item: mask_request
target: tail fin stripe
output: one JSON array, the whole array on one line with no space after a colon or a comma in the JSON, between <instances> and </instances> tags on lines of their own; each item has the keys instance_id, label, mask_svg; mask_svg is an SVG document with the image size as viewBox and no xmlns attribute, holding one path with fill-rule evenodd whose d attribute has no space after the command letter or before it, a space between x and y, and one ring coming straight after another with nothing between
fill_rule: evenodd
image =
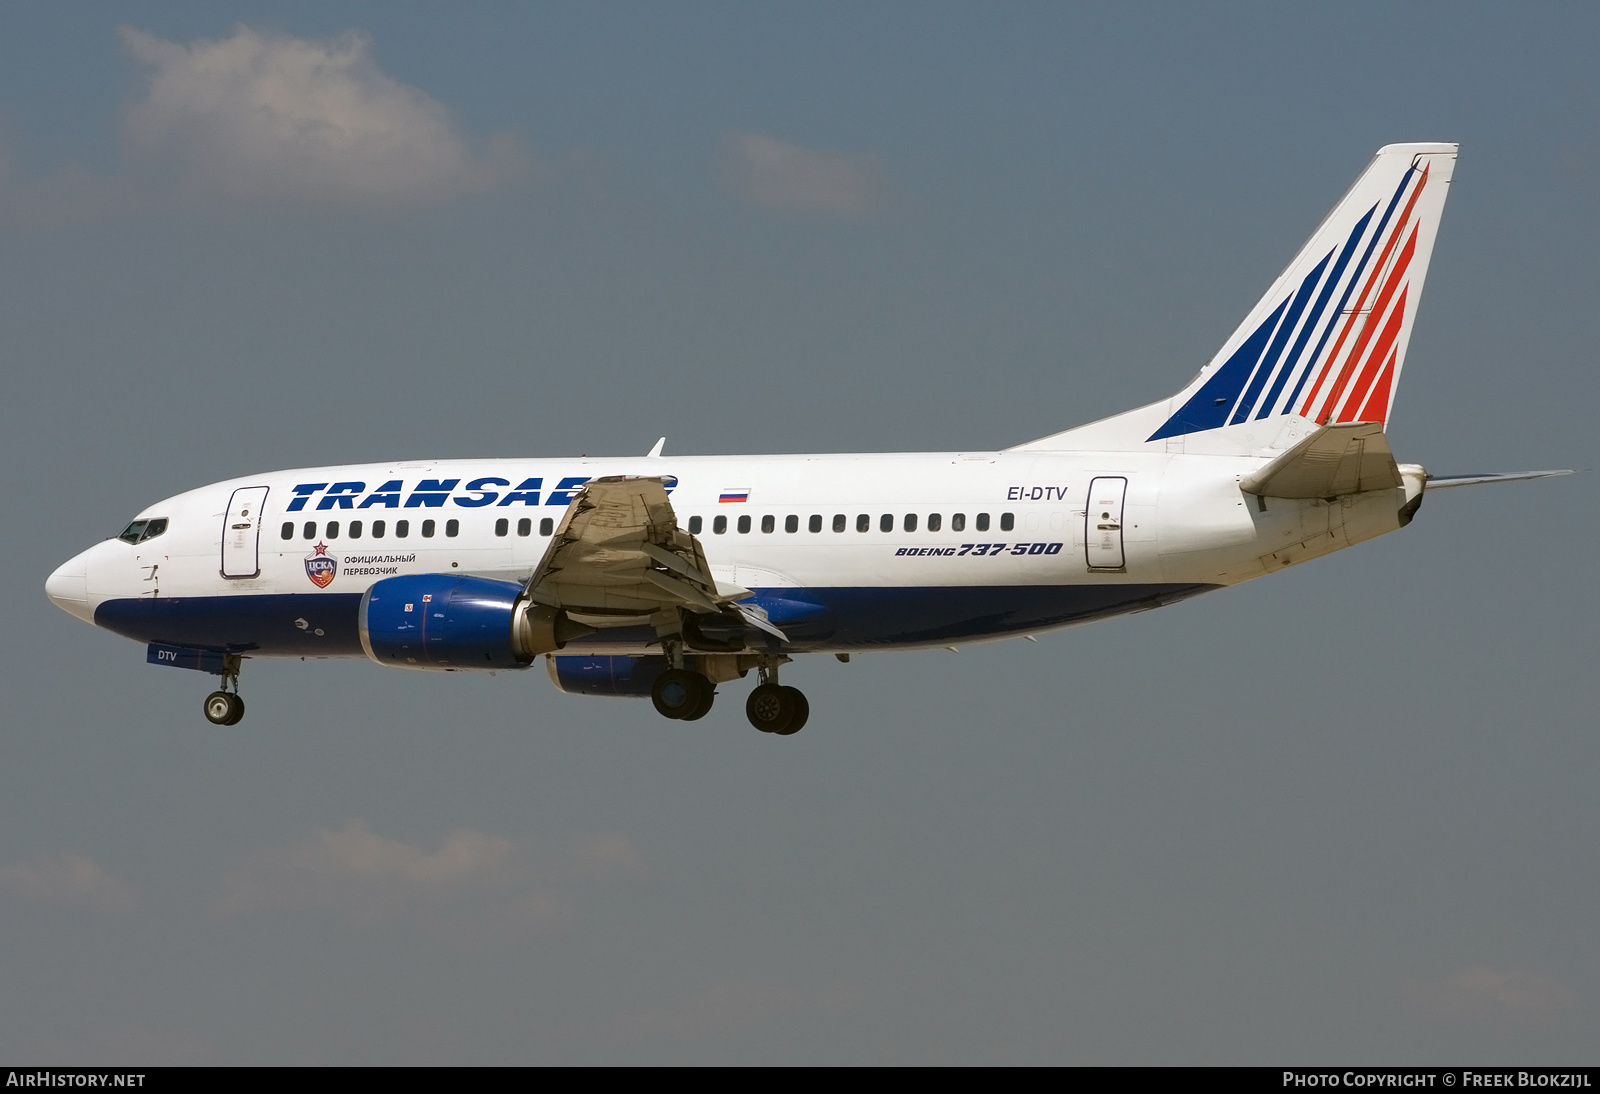
<instances>
[{"instance_id":1,"label":"tail fin stripe","mask_svg":"<svg viewBox=\"0 0 1600 1094\"><path fill-rule=\"evenodd\" d=\"M1264 348L1288 303L1287 299L1279 305L1185 405L1168 419L1148 440L1153 441L1167 437L1220 427L1226 424L1234 400L1261 356Z\"/></svg>"},{"instance_id":2,"label":"tail fin stripe","mask_svg":"<svg viewBox=\"0 0 1600 1094\"><path fill-rule=\"evenodd\" d=\"M1390 349L1388 358L1378 379L1354 420L1359 421L1386 421L1395 366L1398 352L1398 346Z\"/></svg>"},{"instance_id":3,"label":"tail fin stripe","mask_svg":"<svg viewBox=\"0 0 1600 1094\"><path fill-rule=\"evenodd\" d=\"M1307 400L1299 413L1307 417L1339 355L1340 349L1359 318L1364 301L1383 264L1383 256L1374 264L1369 264L1374 250L1382 238L1394 211L1412 179L1414 168L1405 173L1371 239L1361 261L1355 268L1339 306L1339 313L1345 317L1340 333L1326 357L1321 359L1321 370L1307 392ZM1366 281L1354 307L1346 309L1352 292L1368 270ZM1405 219L1404 215L1395 229L1396 236ZM1386 247L1384 257L1389 253Z\"/></svg>"},{"instance_id":4,"label":"tail fin stripe","mask_svg":"<svg viewBox=\"0 0 1600 1094\"><path fill-rule=\"evenodd\" d=\"M1235 424L1248 418L1262 389L1281 363L1283 351L1303 311L1311 298L1334 252L1330 251L1303 280L1293 299L1292 303L1271 344L1237 404L1229 424Z\"/></svg>"},{"instance_id":5,"label":"tail fin stripe","mask_svg":"<svg viewBox=\"0 0 1600 1094\"><path fill-rule=\"evenodd\" d=\"M1317 420L1337 411L1341 402L1360 386L1359 380L1352 383L1352 378L1358 375L1357 368L1365 362L1367 367L1358 374L1370 383L1372 369L1376 367L1364 356L1380 329L1396 291L1400 289L1414 252L1417 233L1414 228L1404 248L1380 288L1376 299L1352 346L1336 381L1327 391L1320 405ZM1400 294L1400 306L1383 330L1383 337L1398 331L1399 318L1403 316L1405 293Z\"/></svg>"},{"instance_id":6,"label":"tail fin stripe","mask_svg":"<svg viewBox=\"0 0 1600 1094\"><path fill-rule=\"evenodd\" d=\"M1294 402L1310 374L1317 370L1317 360L1322 361L1322 369L1306 397L1306 406L1300 410L1303 418L1318 388L1328 376L1328 369L1333 368L1333 359L1339 356L1339 347L1350 332L1350 320L1346 321L1345 327L1325 359L1322 355L1322 350L1338 321L1339 315L1344 315L1344 306L1350 302L1350 293L1354 293L1358 281L1362 280L1362 270L1366 270L1366 262L1373 257L1373 249L1384 236L1384 231L1395 212L1395 206L1400 205L1400 200L1405 194L1406 186L1410 186L1411 179L1417 168L1411 168L1400 176L1400 186L1397 186L1382 217L1373 231L1373 238L1366 243L1366 250L1362 254L1362 261L1355 263L1355 269L1350 271L1350 283L1344 287L1344 296L1339 297L1339 306L1328 321L1328 325L1310 358L1309 364L1285 402L1285 413L1294 406ZM1362 220L1363 225L1371 215L1370 210ZM1374 211L1379 206L1373 205Z\"/></svg>"},{"instance_id":7,"label":"tail fin stripe","mask_svg":"<svg viewBox=\"0 0 1600 1094\"><path fill-rule=\"evenodd\" d=\"M1363 397L1373 384L1377 373L1399 333L1404 318L1407 290L1402 289L1378 339L1374 344L1359 377L1346 390L1331 397L1326 405L1329 411L1338 410L1338 421L1357 421L1355 416L1364 404ZM1338 397L1344 396L1343 409L1338 409Z\"/></svg>"},{"instance_id":8,"label":"tail fin stripe","mask_svg":"<svg viewBox=\"0 0 1600 1094\"><path fill-rule=\"evenodd\" d=\"M1320 387L1338 358L1341 347L1362 316L1366 302L1384 267L1427 181L1429 169L1424 167L1404 211L1396 221L1380 256L1369 268L1367 261L1371 254L1370 246L1356 275L1352 280L1352 287L1363 271L1368 275L1354 307L1347 314L1346 321L1323 365L1322 371L1300 412L1302 417L1310 417L1310 409L1324 389ZM1394 198L1398 200L1413 172L1409 170ZM1332 390L1338 391L1346 378L1346 372L1342 372ZM1387 216L1372 239L1374 246L1388 220Z\"/></svg>"},{"instance_id":9,"label":"tail fin stripe","mask_svg":"<svg viewBox=\"0 0 1600 1094\"><path fill-rule=\"evenodd\" d=\"M1257 419L1267 417L1278 403L1278 397L1290 375L1294 373L1302 361L1302 352L1310 336L1321 322L1332 294L1337 289L1349 261L1361 239L1376 209L1376 204L1358 222L1347 241L1326 282L1311 316L1304 325L1301 333L1289 355L1290 364L1278 374L1268 395L1257 413ZM1316 349L1306 361L1306 367L1301 371L1294 389L1284 403L1285 410L1294 404L1300 388L1335 325L1338 312L1336 311L1323 330Z\"/></svg>"}]
</instances>

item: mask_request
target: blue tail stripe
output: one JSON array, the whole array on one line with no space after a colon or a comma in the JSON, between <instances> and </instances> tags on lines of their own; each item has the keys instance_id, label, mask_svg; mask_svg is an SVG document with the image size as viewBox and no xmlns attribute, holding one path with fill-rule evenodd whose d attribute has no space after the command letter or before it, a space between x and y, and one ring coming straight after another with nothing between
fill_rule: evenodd
<instances>
[{"instance_id":1,"label":"blue tail stripe","mask_svg":"<svg viewBox=\"0 0 1600 1094\"><path fill-rule=\"evenodd\" d=\"M1342 314L1357 283L1361 280L1373 251L1417 168L1413 166L1405 172L1364 253L1341 297L1332 321L1327 326L1310 359L1310 364L1302 373L1285 405L1292 407L1297 401L1305 382L1320 361L1322 351L1337 322L1338 315Z\"/></svg>"},{"instance_id":2,"label":"blue tail stripe","mask_svg":"<svg viewBox=\"0 0 1600 1094\"><path fill-rule=\"evenodd\" d=\"M1225 425L1233 405L1260 358L1264 348L1288 303L1286 298L1184 406L1165 422L1148 440L1152 441L1168 437L1217 428Z\"/></svg>"},{"instance_id":3,"label":"blue tail stripe","mask_svg":"<svg viewBox=\"0 0 1600 1094\"><path fill-rule=\"evenodd\" d=\"M1271 389L1256 415L1258 419L1266 417L1271 412L1284 385L1300 360L1303 349L1310 336L1322 319L1328 302L1339 283L1346 266L1376 209L1375 205L1359 221L1348 239L1325 284L1312 313L1303 326L1300 334L1288 356L1286 365L1275 378ZM1286 413L1292 405L1293 398L1283 407ZM1329 324L1330 330L1338 314L1337 310ZM1311 361L1317 360L1314 354Z\"/></svg>"},{"instance_id":4,"label":"blue tail stripe","mask_svg":"<svg viewBox=\"0 0 1600 1094\"><path fill-rule=\"evenodd\" d=\"M1330 250L1305 278L1294 295L1293 302L1270 347L1234 411L1230 424L1236 424L1248 418L1256 399L1281 360L1283 350L1315 289L1334 252Z\"/></svg>"}]
</instances>

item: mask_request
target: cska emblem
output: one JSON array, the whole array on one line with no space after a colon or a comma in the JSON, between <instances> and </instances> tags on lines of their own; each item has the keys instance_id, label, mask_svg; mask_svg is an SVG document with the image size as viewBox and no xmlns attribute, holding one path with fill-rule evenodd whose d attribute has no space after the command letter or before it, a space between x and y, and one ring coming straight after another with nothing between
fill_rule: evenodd
<instances>
[{"instance_id":1,"label":"cska emblem","mask_svg":"<svg viewBox=\"0 0 1600 1094\"><path fill-rule=\"evenodd\" d=\"M305 558L304 563L307 576L311 582L320 588L326 588L335 579L337 572L337 559L327 556L327 546L320 542L314 547L314 554Z\"/></svg>"}]
</instances>

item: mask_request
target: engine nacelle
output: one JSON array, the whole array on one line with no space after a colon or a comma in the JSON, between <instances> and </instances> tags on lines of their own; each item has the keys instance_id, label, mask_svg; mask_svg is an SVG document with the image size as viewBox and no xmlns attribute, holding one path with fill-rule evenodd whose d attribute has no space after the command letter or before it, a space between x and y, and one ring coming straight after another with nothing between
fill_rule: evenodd
<instances>
[{"instance_id":1,"label":"engine nacelle","mask_svg":"<svg viewBox=\"0 0 1600 1094\"><path fill-rule=\"evenodd\" d=\"M618 697L648 698L655 680L668 668L667 658L660 656L595 655L591 656L551 656L546 659L552 684L566 693ZM726 655L692 656L684 657L684 668L703 674L716 684L744 676L759 658Z\"/></svg>"},{"instance_id":2,"label":"engine nacelle","mask_svg":"<svg viewBox=\"0 0 1600 1094\"><path fill-rule=\"evenodd\" d=\"M550 680L560 691L576 694L640 698L649 697L654 682L669 666L664 656L647 656L596 655L592 656L552 656L546 659Z\"/></svg>"},{"instance_id":3,"label":"engine nacelle","mask_svg":"<svg viewBox=\"0 0 1600 1094\"><path fill-rule=\"evenodd\" d=\"M475 577L438 574L396 576L376 582L363 596L359 611L359 632L364 652L375 662L397 668L444 671L518 669L527 667L539 655L560 649L570 640L592 630L569 620L561 611L526 600L520 584Z\"/></svg>"}]
</instances>

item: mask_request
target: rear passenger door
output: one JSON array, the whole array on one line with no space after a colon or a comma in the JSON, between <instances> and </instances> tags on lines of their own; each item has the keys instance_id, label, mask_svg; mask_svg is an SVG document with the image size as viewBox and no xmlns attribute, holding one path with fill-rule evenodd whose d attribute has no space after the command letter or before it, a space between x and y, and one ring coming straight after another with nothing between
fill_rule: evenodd
<instances>
[{"instance_id":1,"label":"rear passenger door","mask_svg":"<svg viewBox=\"0 0 1600 1094\"><path fill-rule=\"evenodd\" d=\"M1092 570L1121 570L1125 568L1123 533L1124 507L1127 479L1123 477L1095 477L1090 484L1085 520L1085 542L1087 566Z\"/></svg>"}]
</instances>

